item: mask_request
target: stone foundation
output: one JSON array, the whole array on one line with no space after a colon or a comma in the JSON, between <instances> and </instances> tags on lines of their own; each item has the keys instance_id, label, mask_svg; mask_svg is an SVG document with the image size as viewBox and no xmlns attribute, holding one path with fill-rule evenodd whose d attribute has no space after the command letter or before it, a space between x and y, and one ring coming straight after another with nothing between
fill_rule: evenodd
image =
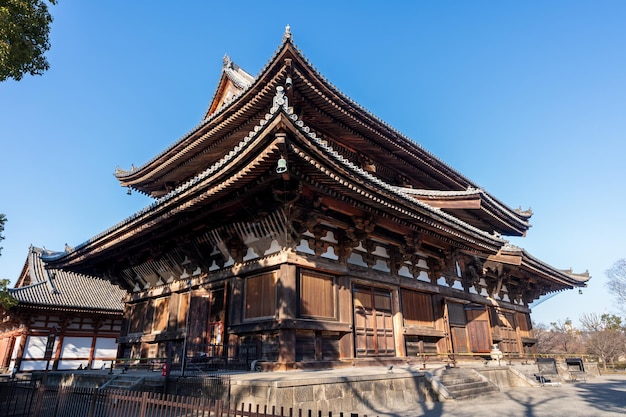
<instances>
[{"instance_id":1,"label":"stone foundation","mask_svg":"<svg viewBox=\"0 0 626 417\"><path fill-rule=\"evenodd\" d=\"M258 405L262 410L264 406L288 409L319 410L323 414L356 411L405 409L420 402L435 401L436 397L423 373L413 373L404 371L400 373L384 373L377 375L324 376L316 377L291 378L284 380L232 380L230 397L233 404L252 404L253 408ZM281 379L278 372L275 379Z\"/></svg>"}]
</instances>

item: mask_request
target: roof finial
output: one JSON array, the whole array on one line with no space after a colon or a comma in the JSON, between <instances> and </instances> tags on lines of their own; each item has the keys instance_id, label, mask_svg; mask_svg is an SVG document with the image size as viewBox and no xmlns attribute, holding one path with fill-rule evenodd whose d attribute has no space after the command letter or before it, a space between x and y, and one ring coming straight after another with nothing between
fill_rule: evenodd
<instances>
[{"instance_id":1,"label":"roof finial","mask_svg":"<svg viewBox=\"0 0 626 417\"><path fill-rule=\"evenodd\" d=\"M227 54L225 54L223 58L223 68L227 68L231 67L232 63L232 61L229 55Z\"/></svg>"},{"instance_id":2,"label":"roof finial","mask_svg":"<svg viewBox=\"0 0 626 417\"><path fill-rule=\"evenodd\" d=\"M283 42L284 42L291 39L292 37L290 29L290 25L288 23L285 28L285 30L283 38Z\"/></svg>"}]
</instances>

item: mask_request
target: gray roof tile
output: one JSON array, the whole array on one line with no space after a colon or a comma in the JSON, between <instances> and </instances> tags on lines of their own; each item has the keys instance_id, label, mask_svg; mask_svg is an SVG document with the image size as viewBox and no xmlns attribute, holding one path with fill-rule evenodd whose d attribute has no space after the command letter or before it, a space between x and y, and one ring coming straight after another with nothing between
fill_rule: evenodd
<instances>
[{"instance_id":1,"label":"gray roof tile","mask_svg":"<svg viewBox=\"0 0 626 417\"><path fill-rule=\"evenodd\" d=\"M21 279L17 282L30 281L30 285L9 289L10 294L18 300L21 305L27 304L34 305L66 308L114 311L123 312L123 300L127 293L107 280L99 278L56 269L45 269L45 262L41 259L42 249L31 247L28 254L27 263L24 273L29 275L30 280Z\"/></svg>"}]
</instances>

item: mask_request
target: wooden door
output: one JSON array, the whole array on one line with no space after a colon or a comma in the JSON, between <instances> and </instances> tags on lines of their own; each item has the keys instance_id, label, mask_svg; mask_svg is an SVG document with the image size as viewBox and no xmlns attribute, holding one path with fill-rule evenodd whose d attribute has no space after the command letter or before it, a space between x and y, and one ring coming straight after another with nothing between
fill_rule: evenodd
<instances>
[{"instance_id":1,"label":"wooden door","mask_svg":"<svg viewBox=\"0 0 626 417\"><path fill-rule=\"evenodd\" d=\"M456 353L488 353L491 349L491 340L489 318L485 306L448 302L448 311L453 350Z\"/></svg>"},{"instance_id":2,"label":"wooden door","mask_svg":"<svg viewBox=\"0 0 626 417\"><path fill-rule=\"evenodd\" d=\"M491 340L489 320L488 314L485 306L469 305L465 307L465 311L467 320L467 331L469 342L470 351L473 353L490 353L492 340Z\"/></svg>"},{"instance_id":3,"label":"wooden door","mask_svg":"<svg viewBox=\"0 0 626 417\"><path fill-rule=\"evenodd\" d=\"M363 287L355 287L354 292L354 320L356 355L358 357L395 356L395 351L392 311L391 292L387 290L383 290Z\"/></svg>"},{"instance_id":4,"label":"wooden door","mask_svg":"<svg viewBox=\"0 0 626 417\"><path fill-rule=\"evenodd\" d=\"M505 353L518 353L519 349L516 325L515 314L512 312L500 312L498 317L500 322L501 328L502 339L500 343L500 350Z\"/></svg>"},{"instance_id":5,"label":"wooden door","mask_svg":"<svg viewBox=\"0 0 626 417\"><path fill-rule=\"evenodd\" d=\"M451 338L453 350L454 353L469 353L469 345L466 327L467 325L467 321L463 304L454 302L447 302L448 322L449 320Z\"/></svg>"}]
</instances>

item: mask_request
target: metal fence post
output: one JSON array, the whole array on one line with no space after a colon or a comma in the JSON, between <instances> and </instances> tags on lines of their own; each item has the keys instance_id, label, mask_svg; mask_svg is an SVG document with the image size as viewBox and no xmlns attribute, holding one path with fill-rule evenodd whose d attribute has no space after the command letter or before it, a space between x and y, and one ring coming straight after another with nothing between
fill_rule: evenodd
<instances>
[{"instance_id":1,"label":"metal fence post","mask_svg":"<svg viewBox=\"0 0 626 417\"><path fill-rule=\"evenodd\" d=\"M100 392L98 388L95 388L92 397L89 412L88 417L94 417L96 405L97 403L97 398Z\"/></svg>"},{"instance_id":2,"label":"metal fence post","mask_svg":"<svg viewBox=\"0 0 626 417\"><path fill-rule=\"evenodd\" d=\"M33 415L35 417L39 417L41 408L43 402L43 398L45 393L45 385L41 382L40 382L37 393L37 398L35 408Z\"/></svg>"}]
</instances>

